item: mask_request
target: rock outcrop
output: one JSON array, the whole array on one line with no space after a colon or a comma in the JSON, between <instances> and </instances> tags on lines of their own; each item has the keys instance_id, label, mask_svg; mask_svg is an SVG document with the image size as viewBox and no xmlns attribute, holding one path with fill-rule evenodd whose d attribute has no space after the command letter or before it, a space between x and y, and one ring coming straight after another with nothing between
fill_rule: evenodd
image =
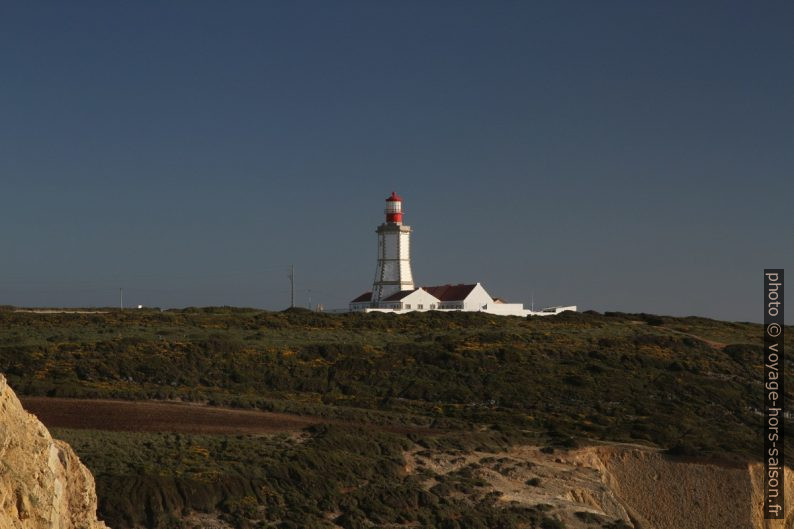
<instances>
[{"instance_id":1,"label":"rock outcrop","mask_svg":"<svg viewBox=\"0 0 794 529\"><path fill-rule=\"evenodd\" d=\"M626 510L633 525L639 529L763 529L764 525L762 511L763 505L762 464L753 464L728 466L692 460L677 460L665 457L660 451L637 447L616 446L587 447L562 456L567 463L597 469L604 482ZM791 499L794 495L794 481L787 467L786 478L787 520L771 527L791 529L794 525Z\"/></svg>"},{"instance_id":2,"label":"rock outcrop","mask_svg":"<svg viewBox=\"0 0 794 529\"><path fill-rule=\"evenodd\" d=\"M552 453L544 452L540 447L518 446L501 453L442 451L418 449L406 453L406 473L416 473L418 468L434 477L425 482L428 489L466 468L485 485L479 494L489 492L505 505L542 506L545 515L561 521L567 529L589 529L595 525L633 529L764 529L763 508L762 464L728 466L692 460L678 460L665 456L661 451L642 446L604 443L572 450L556 450ZM794 474L787 468L785 485L787 513L785 522L770 527L794 529Z\"/></svg>"},{"instance_id":3,"label":"rock outcrop","mask_svg":"<svg viewBox=\"0 0 794 529\"><path fill-rule=\"evenodd\" d=\"M96 519L97 501L93 476L81 462L68 444L52 438L45 426L34 416L25 411L4 377L0 374L0 529L107 529L105 524Z\"/></svg>"}]
</instances>

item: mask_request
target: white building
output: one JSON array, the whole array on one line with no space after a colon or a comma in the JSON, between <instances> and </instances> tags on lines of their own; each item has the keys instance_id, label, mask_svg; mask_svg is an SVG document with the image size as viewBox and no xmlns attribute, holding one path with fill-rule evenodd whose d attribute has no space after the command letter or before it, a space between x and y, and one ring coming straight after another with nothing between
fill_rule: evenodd
<instances>
[{"instance_id":1,"label":"white building","mask_svg":"<svg viewBox=\"0 0 794 529\"><path fill-rule=\"evenodd\" d=\"M400 291L393 294L379 303L380 308L388 310L415 311L437 310L439 307L439 299L432 295L426 290L422 288L416 288L418 289Z\"/></svg>"},{"instance_id":2,"label":"white building","mask_svg":"<svg viewBox=\"0 0 794 529\"><path fill-rule=\"evenodd\" d=\"M386 222L380 225L376 231L378 235L378 256L376 272L372 291L363 294L350 302L349 307L351 311L402 313L427 310L484 312L493 314L522 316L533 315L543 316L557 314L564 311L576 311L576 306L551 307L536 311L525 309L521 303L506 303L500 299L491 297L480 283L418 287L414 286L410 263L410 227L402 224L402 199L393 192L386 200Z\"/></svg>"}]
</instances>

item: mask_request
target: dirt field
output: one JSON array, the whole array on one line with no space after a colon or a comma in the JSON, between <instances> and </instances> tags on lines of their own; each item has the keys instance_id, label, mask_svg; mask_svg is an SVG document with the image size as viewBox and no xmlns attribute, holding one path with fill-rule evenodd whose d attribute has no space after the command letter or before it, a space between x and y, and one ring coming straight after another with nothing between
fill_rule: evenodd
<instances>
[{"instance_id":1,"label":"dirt field","mask_svg":"<svg viewBox=\"0 0 794 529\"><path fill-rule=\"evenodd\" d=\"M34 414L49 428L66 428L120 431L191 433L208 434L269 434L298 431L315 424L340 424L371 427L383 431L403 434L408 433L437 434L442 430L415 427L370 425L311 416L236 409L175 402L73 399L40 397L25 397L20 399L25 409Z\"/></svg>"},{"instance_id":2,"label":"dirt field","mask_svg":"<svg viewBox=\"0 0 794 529\"><path fill-rule=\"evenodd\" d=\"M162 402L143 402L112 400L93 400L38 397L21 398L24 408L34 414L48 427L104 430L220 434L246 434L259 433L268 434L301 430L313 424L329 421L314 417L204 406L200 405Z\"/></svg>"}]
</instances>

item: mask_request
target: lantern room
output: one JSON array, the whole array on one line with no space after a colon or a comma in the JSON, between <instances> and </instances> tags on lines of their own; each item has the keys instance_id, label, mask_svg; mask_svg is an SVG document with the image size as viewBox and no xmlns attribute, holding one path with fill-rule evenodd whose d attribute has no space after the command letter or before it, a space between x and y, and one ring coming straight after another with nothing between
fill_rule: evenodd
<instances>
[{"instance_id":1,"label":"lantern room","mask_svg":"<svg viewBox=\"0 0 794 529\"><path fill-rule=\"evenodd\" d=\"M401 224L402 222L402 198L397 195L393 190L391 194L386 200L386 208L385 210L387 222Z\"/></svg>"}]
</instances>

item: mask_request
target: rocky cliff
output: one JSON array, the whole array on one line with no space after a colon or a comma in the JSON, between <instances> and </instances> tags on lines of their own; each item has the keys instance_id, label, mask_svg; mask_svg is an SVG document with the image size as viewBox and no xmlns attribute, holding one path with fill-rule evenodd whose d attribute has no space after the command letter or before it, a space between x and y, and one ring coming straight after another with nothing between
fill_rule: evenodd
<instances>
[{"instance_id":1,"label":"rocky cliff","mask_svg":"<svg viewBox=\"0 0 794 529\"><path fill-rule=\"evenodd\" d=\"M97 501L93 477L66 443L53 439L48 431L38 419L25 411L4 377L0 374L0 529L106 529L106 525L96 519Z\"/></svg>"},{"instance_id":2,"label":"rocky cliff","mask_svg":"<svg viewBox=\"0 0 794 529\"><path fill-rule=\"evenodd\" d=\"M661 451L642 446L605 443L568 451L545 452L539 447L516 447L501 453L416 450L406 453L406 472L415 473L422 468L424 475L435 475L426 484L428 490L440 482L453 482L448 478L467 470L484 484L483 491L487 490L504 505L542 506L546 516L561 521L566 529L588 529L595 526L629 529L764 529L763 506L762 464L725 466L706 462L677 460L665 456ZM787 511L786 522L769 526L782 529L794 529L794 477L787 467L785 488Z\"/></svg>"}]
</instances>

